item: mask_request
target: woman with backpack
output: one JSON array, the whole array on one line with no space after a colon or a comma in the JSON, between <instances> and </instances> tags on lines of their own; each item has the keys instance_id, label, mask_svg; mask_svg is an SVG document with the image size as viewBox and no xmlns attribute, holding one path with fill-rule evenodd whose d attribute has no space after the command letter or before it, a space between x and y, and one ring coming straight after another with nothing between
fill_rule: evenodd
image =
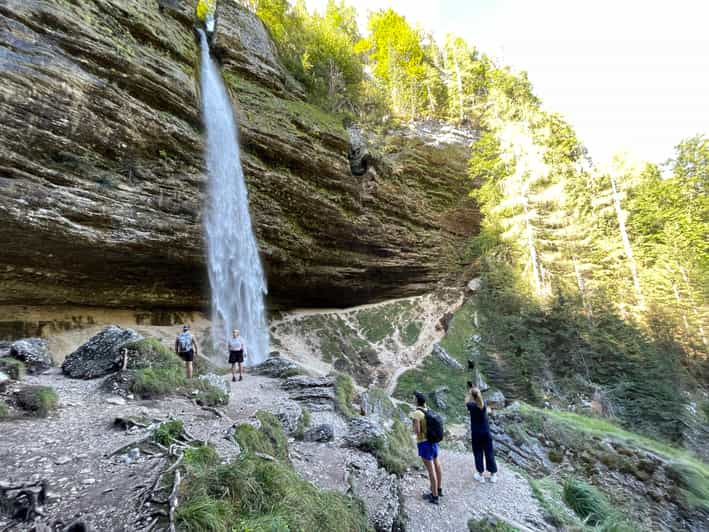
<instances>
[{"instance_id":1,"label":"woman with backpack","mask_svg":"<svg viewBox=\"0 0 709 532\"><path fill-rule=\"evenodd\" d=\"M439 498L442 494L441 481L442 470L438 457L438 443L443 432L440 417L432 413L426 406L425 396L419 392L414 393L417 408L410 414L413 421L413 431L416 436L418 452L427 471L430 483L430 494L425 494L423 498L435 505L439 505ZM429 422L432 426L428 427Z\"/></svg>"},{"instance_id":2,"label":"woman with backpack","mask_svg":"<svg viewBox=\"0 0 709 532\"><path fill-rule=\"evenodd\" d=\"M472 382L468 381L468 390L465 398L466 406L469 412L471 428L471 440L475 461L476 472L474 474L474 479L480 482L484 482L484 477L485 465L490 475L490 482L497 483L497 467L495 459L492 439L488 419L488 408L479 389L472 384ZM483 464L483 455L485 460Z\"/></svg>"}]
</instances>

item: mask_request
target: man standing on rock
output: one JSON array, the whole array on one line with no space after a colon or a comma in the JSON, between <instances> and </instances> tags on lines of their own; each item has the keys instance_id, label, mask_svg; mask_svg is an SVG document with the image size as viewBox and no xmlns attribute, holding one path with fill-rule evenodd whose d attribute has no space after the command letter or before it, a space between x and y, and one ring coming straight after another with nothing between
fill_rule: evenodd
<instances>
[{"instance_id":1,"label":"man standing on rock","mask_svg":"<svg viewBox=\"0 0 709 532\"><path fill-rule=\"evenodd\" d=\"M185 362L186 368L186 375L188 379L192 379L194 358L198 351L198 347L194 336L191 334L189 325L185 324L183 327L182 332L177 336L175 344L175 353Z\"/></svg>"},{"instance_id":2,"label":"man standing on rock","mask_svg":"<svg viewBox=\"0 0 709 532\"><path fill-rule=\"evenodd\" d=\"M243 339L240 335L240 331L236 329L233 330L232 338L228 340L229 358L229 362L231 365L232 381L236 382L236 365L238 362L239 376L239 381L243 381L243 364L246 353L246 348Z\"/></svg>"},{"instance_id":3,"label":"man standing on rock","mask_svg":"<svg viewBox=\"0 0 709 532\"><path fill-rule=\"evenodd\" d=\"M421 458L429 477L431 491L430 494L425 494L423 498L438 506L439 502L439 497L443 495L441 486L442 476L442 472L440 463L438 459L438 443L428 441L427 436L427 410L425 396L419 392L414 392L417 408L411 415L413 422L413 430L417 439L418 454Z\"/></svg>"}]
</instances>

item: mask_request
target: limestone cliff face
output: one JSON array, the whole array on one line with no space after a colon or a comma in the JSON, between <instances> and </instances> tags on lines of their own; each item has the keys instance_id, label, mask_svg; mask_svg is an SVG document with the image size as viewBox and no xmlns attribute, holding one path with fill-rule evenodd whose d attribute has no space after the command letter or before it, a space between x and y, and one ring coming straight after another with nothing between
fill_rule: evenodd
<instances>
[{"instance_id":1,"label":"limestone cliff face","mask_svg":"<svg viewBox=\"0 0 709 532\"><path fill-rule=\"evenodd\" d=\"M0 3L0 267L0 304L69 304L126 307L203 308L208 300L201 225L205 183L197 73L199 56L192 28L194 2L139 0L5 0ZM439 127L363 134L375 153L363 176L353 176L348 158L350 137L339 120L304 102L302 89L280 65L273 45L259 20L233 2L222 2L214 51L222 65L240 123L243 158L257 235L268 274L271 303L284 306L340 306L423 292L453 270L464 239L477 231L478 212L467 196L466 164L471 138L442 135Z\"/></svg>"}]
</instances>

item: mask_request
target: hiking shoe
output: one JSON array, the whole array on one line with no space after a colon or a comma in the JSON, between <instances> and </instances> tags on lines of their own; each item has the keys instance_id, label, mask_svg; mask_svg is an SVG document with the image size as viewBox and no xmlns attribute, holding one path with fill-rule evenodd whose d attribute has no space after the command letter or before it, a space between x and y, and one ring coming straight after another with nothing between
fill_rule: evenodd
<instances>
[{"instance_id":1,"label":"hiking shoe","mask_svg":"<svg viewBox=\"0 0 709 532\"><path fill-rule=\"evenodd\" d=\"M433 504L438 505L439 503L439 499L438 497L434 497L431 493L428 493L423 495L423 499Z\"/></svg>"},{"instance_id":2,"label":"hiking shoe","mask_svg":"<svg viewBox=\"0 0 709 532\"><path fill-rule=\"evenodd\" d=\"M473 479L476 481L480 482L484 482L484 478L480 473L476 472L475 472L473 476Z\"/></svg>"},{"instance_id":3,"label":"hiking shoe","mask_svg":"<svg viewBox=\"0 0 709 532\"><path fill-rule=\"evenodd\" d=\"M232 377L232 382L236 382L237 380L235 376Z\"/></svg>"},{"instance_id":4,"label":"hiking shoe","mask_svg":"<svg viewBox=\"0 0 709 532\"><path fill-rule=\"evenodd\" d=\"M496 473L494 473L490 476L489 481L492 483L497 483L498 478Z\"/></svg>"},{"instance_id":5,"label":"hiking shoe","mask_svg":"<svg viewBox=\"0 0 709 532\"><path fill-rule=\"evenodd\" d=\"M438 491L438 497L442 497L443 495L442 488L439 488Z\"/></svg>"},{"instance_id":6,"label":"hiking shoe","mask_svg":"<svg viewBox=\"0 0 709 532\"><path fill-rule=\"evenodd\" d=\"M240 375L239 377L239 381L243 381L243 375Z\"/></svg>"}]
</instances>

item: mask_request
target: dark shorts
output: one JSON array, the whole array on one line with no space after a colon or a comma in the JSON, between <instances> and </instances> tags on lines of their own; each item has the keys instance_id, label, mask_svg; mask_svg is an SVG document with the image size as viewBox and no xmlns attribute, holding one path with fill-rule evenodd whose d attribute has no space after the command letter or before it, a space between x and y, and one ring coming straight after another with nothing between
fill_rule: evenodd
<instances>
[{"instance_id":1,"label":"dark shorts","mask_svg":"<svg viewBox=\"0 0 709 532\"><path fill-rule=\"evenodd\" d=\"M437 443L433 443L426 441L418 442L417 446L418 448L418 454L422 459L430 461L438 457L438 451L439 451Z\"/></svg>"},{"instance_id":2,"label":"dark shorts","mask_svg":"<svg viewBox=\"0 0 709 532\"><path fill-rule=\"evenodd\" d=\"M185 362L193 362L194 358L194 350L190 350L186 352L180 352L179 355Z\"/></svg>"},{"instance_id":3,"label":"dark shorts","mask_svg":"<svg viewBox=\"0 0 709 532\"><path fill-rule=\"evenodd\" d=\"M243 350L239 350L237 351L229 351L229 362L230 364L239 363L243 363L244 359L244 357Z\"/></svg>"}]
</instances>

